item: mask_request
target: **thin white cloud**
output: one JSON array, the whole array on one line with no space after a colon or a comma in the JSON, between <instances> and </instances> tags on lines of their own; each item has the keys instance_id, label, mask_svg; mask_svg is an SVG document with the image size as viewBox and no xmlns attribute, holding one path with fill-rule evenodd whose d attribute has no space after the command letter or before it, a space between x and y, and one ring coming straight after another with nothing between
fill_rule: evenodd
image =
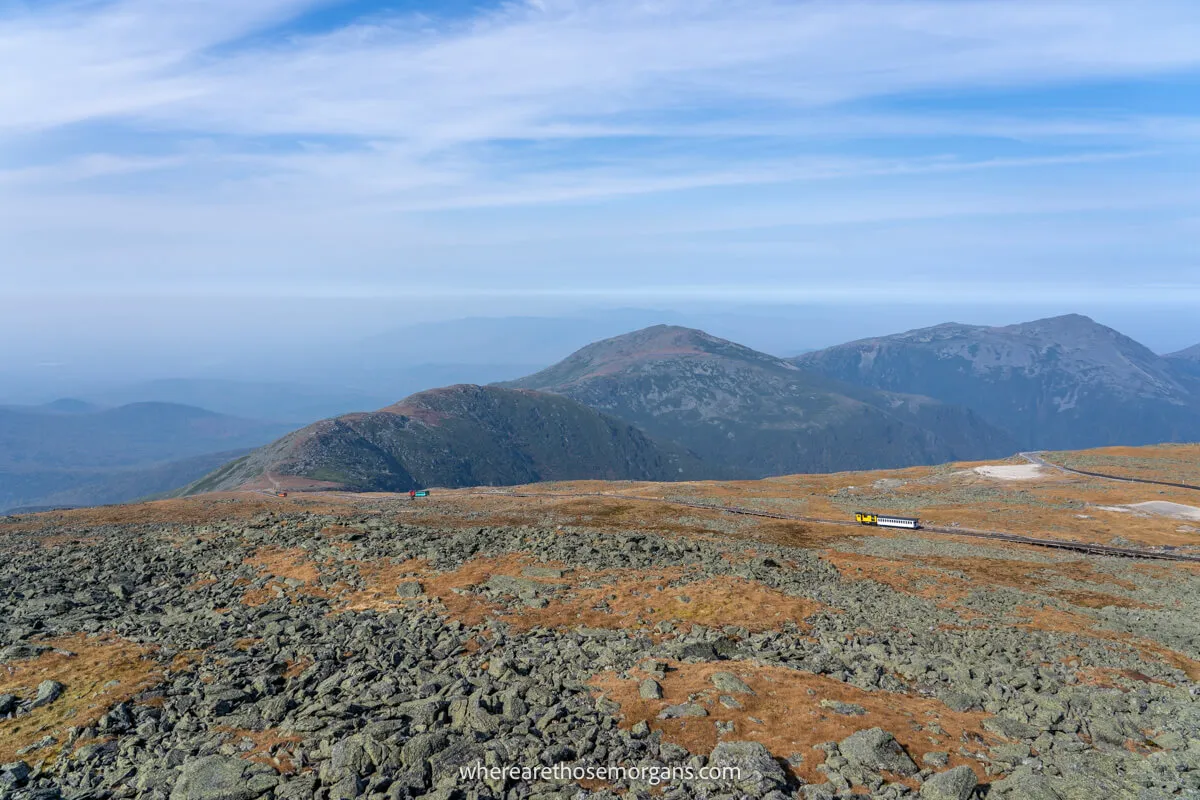
<instances>
[{"instance_id":1,"label":"thin white cloud","mask_svg":"<svg viewBox=\"0 0 1200 800\"><path fill-rule=\"evenodd\" d=\"M1200 8L1191 0L998 1L551 0L505 4L469 18L379 14L326 30L272 31L323 4L317 0L68 0L0 10L0 216L0 234L15 244L19 262L0 273L114 277L124 281L194 278L204 260L247 265L270 281L290 258L307 266L344 251L379 265L390 248L410 264L442 262L445 244L424 239L423 212L513 214L589 203L602 211L572 241L612 235L607 213L636 229L639 212L614 213L615 205L662 195L643 237L675 229L750 231L756 225L737 209L748 187L791 193L774 214L756 204L758 219L790 221L796 208L813 224L985 215L1023 207L1049 214L1100 207L1145 209L1171 202L1194 209L1196 197L1155 180L1167 147L1186 153L1200 127L1200 116L1007 108L969 112L955 109L952 99L1004 88L1050 88L1113 78L1132 81L1200 70ZM903 157L878 155L864 141L906 142L956 137L1051 143L1054 150L963 149L939 144ZM1120 194L1107 195L1086 181L1058 196L1056 183L1073 167L1130 172ZM946 96L937 113L914 114L876 103L915 92ZM872 180L889 188L865 202L816 198L834 184L865 185ZM515 236L525 241L554 241L556 230L523 222ZM448 224L437 235L469 247L487 237ZM960 176L954 189L915 185L935 176ZM1029 197L1002 185L1004 176L1021 175Z\"/></svg>"},{"instance_id":2,"label":"thin white cloud","mask_svg":"<svg viewBox=\"0 0 1200 800\"><path fill-rule=\"evenodd\" d=\"M1200 65L1200 16L1192 5L1055 2L1032 4L961 2L889 3L635 2L618 0L508 7L488 18L438 31L415 30L407 18L297 39L284 46L236 53L190 73L206 90L146 109L146 115L159 124L208 127L251 134L310 133L401 138L434 148L457 142L543 137L549 126L612 119L622 115L720 109L741 103L771 104L779 113L906 91L986 86L1043 85L1084 78L1153 74Z\"/></svg>"},{"instance_id":3,"label":"thin white cloud","mask_svg":"<svg viewBox=\"0 0 1200 800\"><path fill-rule=\"evenodd\" d=\"M43 127L117 116L190 130L271 134L399 137L435 146L505 137L536 137L559 126L631 113L703 108L738 100L811 106L913 90L1052 83L1083 78L1150 74L1200 65L1200 14L1193 3L1058 2L706 2L617 0L506 5L488 16L431 27L425 18L387 18L318 33L214 51L315 4L312 0L123 0L117 2L52 4L3 20L0 36L0 103L0 125Z\"/></svg>"},{"instance_id":4,"label":"thin white cloud","mask_svg":"<svg viewBox=\"0 0 1200 800\"><path fill-rule=\"evenodd\" d=\"M101 153L96 153L60 160L51 164L0 169L0 187L45 186L69 184L101 178L107 178L161 170L185 165L190 162L183 156L163 157L124 157Z\"/></svg>"},{"instance_id":5,"label":"thin white cloud","mask_svg":"<svg viewBox=\"0 0 1200 800\"><path fill-rule=\"evenodd\" d=\"M269 24L283 21L306 7L317 5L316 0L121 0L117 2L70 0L63 2L30 5L0 13L0 105L0 128L28 131L146 112L211 92L214 87L195 72L201 65L195 60L208 49L239 38Z\"/></svg>"}]
</instances>

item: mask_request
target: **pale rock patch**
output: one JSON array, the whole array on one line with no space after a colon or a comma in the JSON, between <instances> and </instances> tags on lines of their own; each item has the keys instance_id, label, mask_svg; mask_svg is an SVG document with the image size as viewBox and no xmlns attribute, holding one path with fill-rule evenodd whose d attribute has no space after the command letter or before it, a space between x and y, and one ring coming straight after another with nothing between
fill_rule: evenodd
<instances>
[{"instance_id":1,"label":"pale rock patch","mask_svg":"<svg viewBox=\"0 0 1200 800\"><path fill-rule=\"evenodd\" d=\"M1160 516L1189 521L1200 521L1200 507L1166 501L1149 501L1129 505L1130 508L1156 516Z\"/></svg>"},{"instance_id":2,"label":"pale rock patch","mask_svg":"<svg viewBox=\"0 0 1200 800\"><path fill-rule=\"evenodd\" d=\"M980 475L1001 480L1032 480L1043 476L1044 472L1042 467L1037 464L1020 464L1018 465L990 465L975 467L974 472Z\"/></svg>"},{"instance_id":3,"label":"pale rock patch","mask_svg":"<svg viewBox=\"0 0 1200 800\"><path fill-rule=\"evenodd\" d=\"M1166 501L1148 501L1119 506L1093 506L1094 509L1120 513L1131 513L1143 516L1156 516L1187 521L1200 521L1200 507Z\"/></svg>"}]
</instances>

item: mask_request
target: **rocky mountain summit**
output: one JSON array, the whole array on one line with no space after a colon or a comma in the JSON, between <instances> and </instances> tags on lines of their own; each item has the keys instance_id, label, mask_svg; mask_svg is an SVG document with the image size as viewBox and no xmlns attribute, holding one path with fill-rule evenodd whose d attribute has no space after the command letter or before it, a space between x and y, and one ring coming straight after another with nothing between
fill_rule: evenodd
<instances>
[{"instance_id":1,"label":"rocky mountain summit","mask_svg":"<svg viewBox=\"0 0 1200 800\"><path fill-rule=\"evenodd\" d=\"M631 423L661 439L680 443L712 465L728 467L743 477L929 463L957 459L979 458L1012 452L1016 443L968 410L917 395L878 391L836 381L783 360L693 329L661 325L592 344L547 369L507 385L560 394Z\"/></svg>"},{"instance_id":2,"label":"rocky mountain summit","mask_svg":"<svg viewBox=\"0 0 1200 800\"><path fill-rule=\"evenodd\" d=\"M1186 797L1200 790L1200 670L1198 578L1187 569L908 534L900 538L722 514L719 506L657 514L617 497L480 497L463 492L412 502L340 493L281 498L217 495L144 505L0 519L0 768L0 799L141 798L148 800L370 800L687 798L1005 800ZM480 776L480 767L638 767L602 780ZM963 479L930 469L920 477L941 494ZM739 771L702 779L700 770L732 767ZM779 496L778 482L761 482L755 491ZM849 491L872 478L846 475Z\"/></svg>"},{"instance_id":3,"label":"rocky mountain summit","mask_svg":"<svg viewBox=\"0 0 1200 800\"><path fill-rule=\"evenodd\" d=\"M432 486L488 486L583 478L661 480L698 477L702 468L697 457L669 443L656 442L636 428L563 397L521 390L460 385L419 393L377 412L348 414L313 424L226 465L181 491L183 495L250 485L264 488L325 486L378 491L404 491Z\"/></svg>"},{"instance_id":4,"label":"rocky mountain summit","mask_svg":"<svg viewBox=\"0 0 1200 800\"><path fill-rule=\"evenodd\" d=\"M794 364L830 377L881 390L921 394L972 409L991 424L1007 432L1026 448L1071 448L1200 439L1200 394L1195 383L1179 367L1180 358L1163 358L1129 338L1086 317L1073 314L1009 326L991 327L950 323L889 336L862 340L795 357Z\"/></svg>"}]
</instances>

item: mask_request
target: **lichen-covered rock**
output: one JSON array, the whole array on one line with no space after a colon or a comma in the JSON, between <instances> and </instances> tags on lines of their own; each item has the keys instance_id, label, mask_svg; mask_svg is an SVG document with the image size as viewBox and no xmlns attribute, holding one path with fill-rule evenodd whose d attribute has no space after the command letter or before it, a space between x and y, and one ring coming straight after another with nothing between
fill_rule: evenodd
<instances>
[{"instance_id":1,"label":"lichen-covered rock","mask_svg":"<svg viewBox=\"0 0 1200 800\"><path fill-rule=\"evenodd\" d=\"M701 705L694 703L686 703L669 706L663 709L658 716L659 719L672 719L686 717L704 717L708 716L707 710Z\"/></svg>"},{"instance_id":2,"label":"lichen-covered rock","mask_svg":"<svg viewBox=\"0 0 1200 800\"><path fill-rule=\"evenodd\" d=\"M753 689L740 678L731 672L721 671L713 673L710 677L710 682L719 690L731 694L754 694Z\"/></svg>"},{"instance_id":3,"label":"lichen-covered rock","mask_svg":"<svg viewBox=\"0 0 1200 800\"><path fill-rule=\"evenodd\" d=\"M61 696L66 687L60 682L53 680L45 680L40 683L37 688L35 697L30 708L38 708L52 703Z\"/></svg>"},{"instance_id":4,"label":"lichen-covered rock","mask_svg":"<svg viewBox=\"0 0 1200 800\"><path fill-rule=\"evenodd\" d=\"M784 770L762 743L750 741L728 741L718 743L709 756L709 768L736 770L738 777L731 782L743 791L749 792L756 796L762 796L771 790L783 786L787 780Z\"/></svg>"},{"instance_id":5,"label":"lichen-covered rock","mask_svg":"<svg viewBox=\"0 0 1200 800\"><path fill-rule=\"evenodd\" d=\"M892 734L879 728L856 732L839 743L840 752L851 762L870 769L888 771L902 775L910 775L918 771L917 766L896 740Z\"/></svg>"},{"instance_id":6,"label":"lichen-covered rock","mask_svg":"<svg viewBox=\"0 0 1200 800\"><path fill-rule=\"evenodd\" d=\"M241 758L215 755L198 758L184 764L170 795L170 800L254 800L272 790L278 782L278 778L270 768L255 764Z\"/></svg>"},{"instance_id":7,"label":"lichen-covered rock","mask_svg":"<svg viewBox=\"0 0 1200 800\"><path fill-rule=\"evenodd\" d=\"M924 782L919 793L921 800L968 800L978 783L977 777L971 767L964 765L932 776Z\"/></svg>"},{"instance_id":8,"label":"lichen-covered rock","mask_svg":"<svg viewBox=\"0 0 1200 800\"><path fill-rule=\"evenodd\" d=\"M866 714L867 710L862 706L857 704L823 699L820 703L821 707L829 710L834 713L846 716L861 716Z\"/></svg>"},{"instance_id":9,"label":"lichen-covered rock","mask_svg":"<svg viewBox=\"0 0 1200 800\"><path fill-rule=\"evenodd\" d=\"M397 596L408 598L418 597L422 595L424 591L421 582L414 580L401 581L397 584L396 591Z\"/></svg>"},{"instance_id":10,"label":"lichen-covered rock","mask_svg":"<svg viewBox=\"0 0 1200 800\"><path fill-rule=\"evenodd\" d=\"M1033 772L1026 768L1020 768L1006 778L991 784L989 796L994 795L1005 800L1063 800L1063 796L1053 787L1049 778L1044 775Z\"/></svg>"}]
</instances>

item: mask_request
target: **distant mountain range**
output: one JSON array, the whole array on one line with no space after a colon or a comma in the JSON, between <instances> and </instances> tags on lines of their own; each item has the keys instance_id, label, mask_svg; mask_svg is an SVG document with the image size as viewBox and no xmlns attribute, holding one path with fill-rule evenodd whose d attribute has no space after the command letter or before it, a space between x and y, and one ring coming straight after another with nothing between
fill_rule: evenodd
<instances>
[{"instance_id":1,"label":"distant mountain range","mask_svg":"<svg viewBox=\"0 0 1200 800\"><path fill-rule=\"evenodd\" d=\"M359 360L358 367L346 375L304 373L306 382L238 380L203 378L177 378L148 381L84 393L84 399L102 406L113 406L148 401L190 405L233 416L290 423L292 428L337 415L381 407L414 392L462 382L485 383L513 378L529 371L534 367L506 364L415 363L403 368L391 366L397 359L383 360L378 364L354 350L343 356L343 361ZM366 372L372 373L369 381L362 378Z\"/></svg>"},{"instance_id":2,"label":"distant mountain range","mask_svg":"<svg viewBox=\"0 0 1200 800\"><path fill-rule=\"evenodd\" d=\"M80 507L121 503L173 493L182 485L191 483L222 465L247 453L247 448L205 454L143 466L113 469L89 469L9 472L0 473L0 482L4 487L0 492L0 515L54 508Z\"/></svg>"},{"instance_id":3,"label":"distant mountain range","mask_svg":"<svg viewBox=\"0 0 1200 800\"><path fill-rule=\"evenodd\" d=\"M1200 439L1200 382L1194 369L1200 348L1191 348L1168 357L1158 356L1135 341L1082 315L1068 315L1010 326L988 327L950 323L889 336L862 340L803 355L792 360L799 367L825 376L880 390L916 393L972 409L994 426L1007 432L1024 448L1072 449L1118 444L1134 445Z\"/></svg>"},{"instance_id":4,"label":"distant mountain range","mask_svg":"<svg viewBox=\"0 0 1200 800\"><path fill-rule=\"evenodd\" d=\"M331 416L386 404L395 398L337 386L324 387L292 382L249 381L202 378L173 378L141 382L89 392L84 395L89 402L101 406L117 406L141 402L155 402L192 406L227 415L249 419L266 419L274 422L291 423L293 427Z\"/></svg>"},{"instance_id":5,"label":"distant mountain range","mask_svg":"<svg viewBox=\"0 0 1200 800\"><path fill-rule=\"evenodd\" d=\"M337 486L355 489L400 490L430 486L500 485L581 478L654 480L755 477L772 474L936 462L1011 453L1016 447L1012 440L965 409L946 406L930 399L845 385L805 371L781 359L691 329L657 326L589 345L553 367L506 386L458 386L418 394L374 413L346 415L311 425L226 466L185 489L187 494L246 486L259 488Z\"/></svg>"},{"instance_id":6,"label":"distant mountain range","mask_svg":"<svg viewBox=\"0 0 1200 800\"><path fill-rule=\"evenodd\" d=\"M78 505L125 501L175 488L202 475L237 454L270 441L287 431L292 426L241 419L187 406L165 403L139 403L103 410L77 400L64 400L41 406L0 406L0 510L21 506Z\"/></svg>"},{"instance_id":7,"label":"distant mountain range","mask_svg":"<svg viewBox=\"0 0 1200 800\"><path fill-rule=\"evenodd\" d=\"M1071 315L993 328L952 323L851 343L784 359L691 328L658 325L588 344L554 365L521 379L487 386L464 384L418 393L375 412L344 414L309 425L221 466L178 491L183 494L232 488L327 487L401 491L429 486L503 485L580 478L657 480L754 478L778 474L893 467L1005 456L1022 449L1062 449L1200 439L1200 345L1165 357L1084 316ZM48 420L90 419L103 412L67 405L37 412ZM123 440L116 451L140 448L135 438ZM64 452L62 466L76 461Z\"/></svg>"}]
</instances>

